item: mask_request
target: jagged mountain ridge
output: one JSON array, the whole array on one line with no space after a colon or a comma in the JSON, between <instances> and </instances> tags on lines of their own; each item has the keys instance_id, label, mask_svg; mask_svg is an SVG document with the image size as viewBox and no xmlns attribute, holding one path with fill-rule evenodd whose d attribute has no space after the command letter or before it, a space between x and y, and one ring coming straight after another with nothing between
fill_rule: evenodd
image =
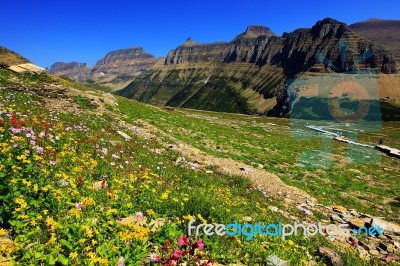
<instances>
[{"instance_id":1,"label":"jagged mountain ridge","mask_svg":"<svg viewBox=\"0 0 400 266\"><path fill-rule=\"evenodd\" d=\"M153 65L156 61L155 57L147 52L141 47L134 47L126 49L122 49L109 52L92 67L88 67L85 63L76 63L78 62L65 63L59 62L52 65L49 70L49 73L61 76L65 76L82 83L99 85L113 89L120 89L124 87L145 69Z\"/></svg>"},{"instance_id":2,"label":"jagged mountain ridge","mask_svg":"<svg viewBox=\"0 0 400 266\"><path fill-rule=\"evenodd\" d=\"M282 85L286 79L307 72L331 73L366 70L381 73L396 73L396 63L392 53L382 46L360 36L353 32L348 26L335 20L328 18L317 22L311 29L300 29L278 36L272 33L269 28L260 26L251 26L243 33L239 35L230 42L203 44L195 43L189 38L185 43L170 51L165 59L164 64L157 64L142 73L126 88L117 93L121 95L149 103L219 111L253 113L253 112L265 114L275 108L283 108L283 104L279 103ZM368 50L373 56L360 60ZM342 47L346 47L346 54L342 63ZM279 110L278 114L286 114Z\"/></svg>"}]
</instances>

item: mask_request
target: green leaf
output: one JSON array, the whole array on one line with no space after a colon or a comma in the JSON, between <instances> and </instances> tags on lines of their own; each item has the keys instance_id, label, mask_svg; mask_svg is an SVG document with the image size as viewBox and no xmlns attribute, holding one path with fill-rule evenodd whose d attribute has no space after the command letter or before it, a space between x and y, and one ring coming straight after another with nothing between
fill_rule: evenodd
<instances>
[{"instance_id":1,"label":"green leaf","mask_svg":"<svg viewBox=\"0 0 400 266\"><path fill-rule=\"evenodd\" d=\"M72 250L72 246L68 241L64 239L60 239L59 242L60 244L66 247L70 250Z\"/></svg>"},{"instance_id":2,"label":"green leaf","mask_svg":"<svg viewBox=\"0 0 400 266\"><path fill-rule=\"evenodd\" d=\"M61 264L66 265L68 265L69 260L68 259L68 258L64 256L64 255L60 253L58 256L59 262L60 260Z\"/></svg>"},{"instance_id":3,"label":"green leaf","mask_svg":"<svg viewBox=\"0 0 400 266\"><path fill-rule=\"evenodd\" d=\"M49 262L49 265L55 265L56 261L56 259L53 254L50 254L48 262Z\"/></svg>"},{"instance_id":4,"label":"green leaf","mask_svg":"<svg viewBox=\"0 0 400 266\"><path fill-rule=\"evenodd\" d=\"M35 259L42 259L44 256L43 252L35 252L35 256L34 254Z\"/></svg>"}]
</instances>

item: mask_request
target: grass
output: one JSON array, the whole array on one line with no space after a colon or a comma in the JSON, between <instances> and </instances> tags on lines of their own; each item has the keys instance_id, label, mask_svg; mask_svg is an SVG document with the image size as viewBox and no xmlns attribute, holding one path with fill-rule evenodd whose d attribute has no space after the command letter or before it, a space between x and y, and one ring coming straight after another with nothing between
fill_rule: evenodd
<instances>
[{"instance_id":1,"label":"grass","mask_svg":"<svg viewBox=\"0 0 400 266\"><path fill-rule=\"evenodd\" d=\"M374 215L382 216L395 221L400 222L398 205L396 199L400 192L398 159L392 158L382 154L378 154L376 160L372 160L365 155L375 156L372 149L362 149L354 150L353 146L331 140L294 123L290 119L272 118L184 109L177 109L173 112L163 110L141 104L133 104L128 99L118 99L118 108L132 118L145 120L174 137L192 145L197 148L215 156L231 158L253 165L261 164L266 171L275 173L286 183L305 190L324 204L341 205ZM376 131L356 134L359 141L371 144L382 137L387 145L400 148L399 122L383 122L382 127ZM319 151L331 151L332 155L328 153L327 160L332 166L328 168L316 169L309 167L319 161L323 165L326 161L319 158ZM307 162L307 151L313 152L316 157L313 162ZM360 161L346 162L349 154ZM325 123L319 123L329 129L332 125ZM355 135L355 129L350 134Z\"/></svg>"}]
</instances>

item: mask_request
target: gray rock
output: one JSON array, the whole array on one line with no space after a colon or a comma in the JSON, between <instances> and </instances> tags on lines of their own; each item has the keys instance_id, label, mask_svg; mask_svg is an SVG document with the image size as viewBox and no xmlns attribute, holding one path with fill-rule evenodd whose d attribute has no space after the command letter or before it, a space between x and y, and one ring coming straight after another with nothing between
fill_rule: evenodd
<instances>
[{"instance_id":1,"label":"gray rock","mask_svg":"<svg viewBox=\"0 0 400 266\"><path fill-rule=\"evenodd\" d=\"M354 217L350 214L346 213L342 214L339 214L339 215L344 221L348 222L352 220L353 218Z\"/></svg>"},{"instance_id":2,"label":"gray rock","mask_svg":"<svg viewBox=\"0 0 400 266\"><path fill-rule=\"evenodd\" d=\"M268 206L268 209L273 212L277 212L280 210L275 206Z\"/></svg>"},{"instance_id":3,"label":"gray rock","mask_svg":"<svg viewBox=\"0 0 400 266\"><path fill-rule=\"evenodd\" d=\"M332 221L340 223L345 223L345 222L340 216L336 214L334 214L330 215L331 222Z\"/></svg>"},{"instance_id":4,"label":"gray rock","mask_svg":"<svg viewBox=\"0 0 400 266\"><path fill-rule=\"evenodd\" d=\"M323 255L329 259L332 265L338 266L342 266L344 265L342 260L339 254L338 254L331 249L327 247L319 247L319 253Z\"/></svg>"},{"instance_id":5,"label":"gray rock","mask_svg":"<svg viewBox=\"0 0 400 266\"><path fill-rule=\"evenodd\" d=\"M267 259L267 265L270 266L290 266L289 262L286 261L279 258L278 256L274 255L270 255Z\"/></svg>"},{"instance_id":6,"label":"gray rock","mask_svg":"<svg viewBox=\"0 0 400 266\"><path fill-rule=\"evenodd\" d=\"M372 219L368 217L364 217L362 218L361 218L365 223L370 225L372 221Z\"/></svg>"},{"instance_id":7,"label":"gray rock","mask_svg":"<svg viewBox=\"0 0 400 266\"><path fill-rule=\"evenodd\" d=\"M383 228L383 232L385 235L388 234L392 234L400 236L400 226L396 224L389 222L387 222L382 219L374 217L372 220L371 226L379 227Z\"/></svg>"}]
</instances>

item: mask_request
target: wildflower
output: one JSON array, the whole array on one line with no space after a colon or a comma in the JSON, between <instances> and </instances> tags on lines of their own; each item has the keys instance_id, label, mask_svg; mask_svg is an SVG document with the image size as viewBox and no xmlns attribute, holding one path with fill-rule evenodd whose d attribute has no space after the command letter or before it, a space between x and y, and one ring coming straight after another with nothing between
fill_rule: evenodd
<instances>
[{"instance_id":1,"label":"wildflower","mask_svg":"<svg viewBox=\"0 0 400 266\"><path fill-rule=\"evenodd\" d=\"M173 260L178 260L180 259L182 255L182 251L180 250L175 250L172 255L171 258Z\"/></svg>"},{"instance_id":2,"label":"wildflower","mask_svg":"<svg viewBox=\"0 0 400 266\"><path fill-rule=\"evenodd\" d=\"M165 200L169 198L168 197L169 193L168 192L164 192L163 194L162 192L161 199Z\"/></svg>"},{"instance_id":3,"label":"wildflower","mask_svg":"<svg viewBox=\"0 0 400 266\"><path fill-rule=\"evenodd\" d=\"M50 238L46 244L50 245L51 244L55 242L56 242L57 238L55 234L56 233L51 233L51 237Z\"/></svg>"},{"instance_id":4,"label":"wildflower","mask_svg":"<svg viewBox=\"0 0 400 266\"><path fill-rule=\"evenodd\" d=\"M189 242L189 241L186 236L187 235L184 235L180 237L178 241L178 245L182 247L182 246L186 246Z\"/></svg>"},{"instance_id":5,"label":"wildflower","mask_svg":"<svg viewBox=\"0 0 400 266\"><path fill-rule=\"evenodd\" d=\"M77 181L77 185L78 187L82 187L83 183L83 178L80 174L80 176L78 176Z\"/></svg>"},{"instance_id":6,"label":"wildflower","mask_svg":"<svg viewBox=\"0 0 400 266\"><path fill-rule=\"evenodd\" d=\"M112 154L112 157L116 159L121 158L117 155L115 154Z\"/></svg>"},{"instance_id":7,"label":"wildflower","mask_svg":"<svg viewBox=\"0 0 400 266\"><path fill-rule=\"evenodd\" d=\"M194 248L198 248L199 250L203 250L204 248L204 244L201 238L200 241L199 239L196 243L195 241Z\"/></svg>"},{"instance_id":8,"label":"wildflower","mask_svg":"<svg viewBox=\"0 0 400 266\"><path fill-rule=\"evenodd\" d=\"M72 252L69 254L69 258L73 259L72 260L76 259L78 255L77 252Z\"/></svg>"},{"instance_id":9,"label":"wildflower","mask_svg":"<svg viewBox=\"0 0 400 266\"><path fill-rule=\"evenodd\" d=\"M27 204L24 199L20 198L17 198L15 201L16 203L20 205L20 207L15 209L17 210L15 211L19 211L24 209L27 208Z\"/></svg>"},{"instance_id":10,"label":"wildflower","mask_svg":"<svg viewBox=\"0 0 400 266\"><path fill-rule=\"evenodd\" d=\"M0 236L3 236L7 234L7 231L5 229L1 228L0 229Z\"/></svg>"},{"instance_id":11,"label":"wildflower","mask_svg":"<svg viewBox=\"0 0 400 266\"><path fill-rule=\"evenodd\" d=\"M140 219L142 219L144 216L142 212L140 211L135 213L135 218Z\"/></svg>"},{"instance_id":12,"label":"wildflower","mask_svg":"<svg viewBox=\"0 0 400 266\"><path fill-rule=\"evenodd\" d=\"M75 208L78 209L82 209L83 207L83 203L81 202L79 202L75 204Z\"/></svg>"},{"instance_id":13,"label":"wildflower","mask_svg":"<svg viewBox=\"0 0 400 266\"><path fill-rule=\"evenodd\" d=\"M150 209L145 212L150 216L154 216L155 214L154 210L152 209Z\"/></svg>"},{"instance_id":14,"label":"wildflower","mask_svg":"<svg viewBox=\"0 0 400 266\"><path fill-rule=\"evenodd\" d=\"M300 211L306 215L310 216L311 214L311 212L305 208L303 206L299 205L298 208Z\"/></svg>"},{"instance_id":15,"label":"wildflower","mask_svg":"<svg viewBox=\"0 0 400 266\"><path fill-rule=\"evenodd\" d=\"M151 253L149 257L150 260L154 262L158 262L157 263L161 262L161 260L160 256L159 256L155 253Z\"/></svg>"},{"instance_id":16,"label":"wildflower","mask_svg":"<svg viewBox=\"0 0 400 266\"><path fill-rule=\"evenodd\" d=\"M125 262L124 257L120 257L118 261L118 262L117 266L125 266Z\"/></svg>"},{"instance_id":17,"label":"wildflower","mask_svg":"<svg viewBox=\"0 0 400 266\"><path fill-rule=\"evenodd\" d=\"M188 214L190 215L183 216L183 219L190 221L190 220L194 220L195 218L195 216Z\"/></svg>"},{"instance_id":18,"label":"wildflower","mask_svg":"<svg viewBox=\"0 0 400 266\"><path fill-rule=\"evenodd\" d=\"M44 150L45 149L39 146L34 146L33 149L34 149L36 153L41 154L43 153Z\"/></svg>"}]
</instances>

